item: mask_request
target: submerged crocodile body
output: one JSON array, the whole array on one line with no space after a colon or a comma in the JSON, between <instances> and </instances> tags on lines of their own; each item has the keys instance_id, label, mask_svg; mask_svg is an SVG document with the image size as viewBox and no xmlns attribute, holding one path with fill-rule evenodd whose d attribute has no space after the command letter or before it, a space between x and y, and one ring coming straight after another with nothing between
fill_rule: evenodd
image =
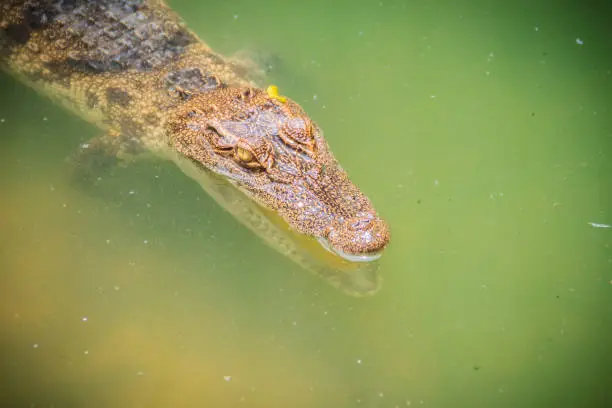
<instances>
[{"instance_id":1,"label":"submerged crocodile body","mask_svg":"<svg viewBox=\"0 0 612 408\"><path fill-rule=\"evenodd\" d=\"M88 145L122 157L146 151L173 161L237 218L272 246L298 263L348 293L356 295L374 294L379 285L376 261L389 241L388 226L377 214L368 198L352 183L332 155L320 129L296 103L278 94L275 87L259 88L243 67L217 54L187 28L182 20L160 0L0 0L0 67L36 89L54 99L106 132Z\"/></svg>"}]
</instances>

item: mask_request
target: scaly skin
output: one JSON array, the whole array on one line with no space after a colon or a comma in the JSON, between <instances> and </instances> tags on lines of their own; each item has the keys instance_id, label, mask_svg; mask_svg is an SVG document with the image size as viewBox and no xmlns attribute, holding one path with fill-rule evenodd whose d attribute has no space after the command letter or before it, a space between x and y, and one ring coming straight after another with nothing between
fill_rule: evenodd
<instances>
[{"instance_id":1,"label":"scaly skin","mask_svg":"<svg viewBox=\"0 0 612 408\"><path fill-rule=\"evenodd\" d=\"M350 294L361 295L374 293L379 287L375 261L389 241L389 231L385 222L379 218L370 201L349 179L331 153L320 129L296 103L278 94L276 87L258 88L244 69L212 51L161 1L123 0L88 1L84 0L2 0L0 7L0 66L36 89L53 98L106 131L101 144L113 147L113 153L121 157L147 151L176 162L185 173L199 182L212 196L241 221L282 253ZM331 252L312 244L315 239Z\"/></svg>"}]
</instances>

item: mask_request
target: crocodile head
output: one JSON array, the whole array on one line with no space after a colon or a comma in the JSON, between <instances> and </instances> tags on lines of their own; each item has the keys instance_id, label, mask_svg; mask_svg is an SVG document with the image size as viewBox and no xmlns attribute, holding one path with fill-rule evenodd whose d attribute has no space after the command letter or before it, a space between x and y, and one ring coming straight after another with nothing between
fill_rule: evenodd
<instances>
[{"instance_id":1,"label":"crocodile head","mask_svg":"<svg viewBox=\"0 0 612 408\"><path fill-rule=\"evenodd\" d=\"M170 143L180 154L202 169L207 169L222 177L265 210L269 217L275 217L290 230L315 239L326 249L351 263L373 261L379 258L389 239L389 227L378 215L369 199L352 183L331 152L321 130L309 117L297 103L278 95L274 86L266 90L255 88L223 88L190 97L178 110L169 126Z\"/></svg>"}]
</instances>

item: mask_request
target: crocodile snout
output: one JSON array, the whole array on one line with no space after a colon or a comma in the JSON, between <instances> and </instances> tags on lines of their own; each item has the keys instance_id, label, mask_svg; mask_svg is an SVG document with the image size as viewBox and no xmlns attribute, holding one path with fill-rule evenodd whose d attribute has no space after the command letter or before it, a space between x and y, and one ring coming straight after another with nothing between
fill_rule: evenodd
<instances>
[{"instance_id":1,"label":"crocodile snout","mask_svg":"<svg viewBox=\"0 0 612 408\"><path fill-rule=\"evenodd\" d=\"M370 213L364 213L343 221L335 223L328 230L325 240L322 244L331 250L349 261L364 262L369 262L380 258L383 250L388 243L390 238L390 233L387 223L380 218Z\"/></svg>"}]
</instances>

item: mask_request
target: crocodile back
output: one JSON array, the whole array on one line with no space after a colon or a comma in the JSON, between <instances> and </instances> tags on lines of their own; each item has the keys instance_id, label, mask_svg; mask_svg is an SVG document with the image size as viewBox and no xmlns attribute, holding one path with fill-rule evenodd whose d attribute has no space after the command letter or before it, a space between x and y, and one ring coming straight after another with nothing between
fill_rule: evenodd
<instances>
[{"instance_id":1,"label":"crocodile back","mask_svg":"<svg viewBox=\"0 0 612 408\"><path fill-rule=\"evenodd\" d=\"M11 49L27 43L33 35L39 36L37 43L45 46L49 62L45 67L57 75L69 74L73 71L91 73L134 71L140 72L154 70L178 58L189 44L199 41L171 11L160 3L154 6L141 0L107 0L103 1L69 0L44 0L18 1L10 0L2 9L2 55L8 55Z\"/></svg>"},{"instance_id":2,"label":"crocodile back","mask_svg":"<svg viewBox=\"0 0 612 408\"><path fill-rule=\"evenodd\" d=\"M235 66L215 53L190 30L178 16L161 1L126 0L9 0L0 4L0 67L68 108L90 122L128 138L141 140L150 149L157 150L164 147L163 125L172 107L183 102L184 93L202 93L230 84L244 85L248 82Z\"/></svg>"}]
</instances>

